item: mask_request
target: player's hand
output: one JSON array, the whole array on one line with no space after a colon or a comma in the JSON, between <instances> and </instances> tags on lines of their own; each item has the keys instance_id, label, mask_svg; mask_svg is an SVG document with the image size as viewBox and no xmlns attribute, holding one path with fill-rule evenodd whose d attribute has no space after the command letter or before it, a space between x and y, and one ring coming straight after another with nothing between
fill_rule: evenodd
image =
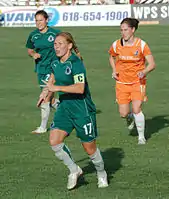
<instances>
[{"instance_id":1,"label":"player's hand","mask_svg":"<svg viewBox=\"0 0 169 199\"><path fill-rule=\"evenodd\" d=\"M37 59L41 57L42 56L38 53L34 53L32 57L36 60Z\"/></svg>"},{"instance_id":2,"label":"player's hand","mask_svg":"<svg viewBox=\"0 0 169 199\"><path fill-rule=\"evenodd\" d=\"M142 70L141 72L137 72L139 73L137 74L140 79L143 79L146 75Z\"/></svg>"},{"instance_id":3,"label":"player's hand","mask_svg":"<svg viewBox=\"0 0 169 199\"><path fill-rule=\"evenodd\" d=\"M119 79L119 73L115 72L112 73L112 79L113 77L116 81L117 80Z\"/></svg>"},{"instance_id":4,"label":"player's hand","mask_svg":"<svg viewBox=\"0 0 169 199\"><path fill-rule=\"evenodd\" d=\"M48 95L48 91L49 93L48 89L46 89L42 91L39 97L39 99L37 103L37 107L39 107L44 100L45 100Z\"/></svg>"},{"instance_id":5,"label":"player's hand","mask_svg":"<svg viewBox=\"0 0 169 199\"><path fill-rule=\"evenodd\" d=\"M49 90L47 91L56 92L59 90L57 90L57 86L56 86L53 84L49 82L47 82L43 80L42 81L46 84L46 88Z\"/></svg>"}]
</instances>

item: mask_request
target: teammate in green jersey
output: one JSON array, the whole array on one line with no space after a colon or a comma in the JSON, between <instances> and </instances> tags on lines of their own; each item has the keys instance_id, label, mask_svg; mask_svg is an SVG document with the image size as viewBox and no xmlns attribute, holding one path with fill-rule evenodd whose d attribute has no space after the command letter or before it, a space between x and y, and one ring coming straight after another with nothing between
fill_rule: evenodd
<instances>
[{"instance_id":1,"label":"teammate in green jersey","mask_svg":"<svg viewBox=\"0 0 169 199\"><path fill-rule=\"evenodd\" d=\"M47 26L48 22L48 15L44 10L40 10L36 12L35 17L36 25L37 29L36 29L32 32L30 34L27 41L26 46L28 49L28 55L32 57L35 61L35 71L37 74L39 84L41 85L45 84L41 81L43 80L48 81L48 80L50 76L50 66L52 59L55 54L54 47L53 49L54 43L54 42L56 35L61 31L49 27ZM41 123L39 127L33 131L31 132L34 133L45 133L47 130L47 124L50 112L50 104L53 108L57 108L58 100L54 98L54 96L52 92L50 92L48 96L45 100L41 105Z\"/></svg>"},{"instance_id":2,"label":"teammate in green jersey","mask_svg":"<svg viewBox=\"0 0 169 199\"><path fill-rule=\"evenodd\" d=\"M44 81L46 85L41 94L37 105L39 105L43 99L44 101L50 92L58 92L60 102L54 116L53 122L51 125L50 140L50 144L57 158L62 161L67 166L70 171L68 178L68 182L67 187L70 190L76 187L77 182L78 178L83 172L81 168L76 164L72 158L70 151L64 143L65 138L75 129L77 137L81 140L82 145L89 156L95 167L97 172L98 182L98 187L103 188L108 186L107 178L107 174L104 168L104 163L101 155L99 150L96 145L97 130L96 121L96 109L91 97L90 92L87 81L86 75L86 71L82 61L71 51L75 48L75 43L70 33L62 32L57 35L54 43L54 47L56 52L56 56L54 60L51 65L51 74L50 78L48 82Z\"/></svg>"}]
</instances>

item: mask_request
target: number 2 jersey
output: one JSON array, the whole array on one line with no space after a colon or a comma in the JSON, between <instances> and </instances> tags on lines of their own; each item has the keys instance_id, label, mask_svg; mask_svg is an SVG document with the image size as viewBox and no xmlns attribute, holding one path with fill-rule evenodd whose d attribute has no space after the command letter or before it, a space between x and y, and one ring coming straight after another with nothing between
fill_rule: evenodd
<instances>
[{"instance_id":1,"label":"number 2 jersey","mask_svg":"<svg viewBox=\"0 0 169 199\"><path fill-rule=\"evenodd\" d=\"M115 61L116 71L119 76L119 82L126 84L134 83L139 82L139 79L137 74L145 68L145 58L146 56L151 54L150 48L149 47L144 41L137 37L133 45L131 46L123 46L122 43L121 39L118 40L114 42L113 43L109 50L109 54L117 59Z\"/></svg>"},{"instance_id":2,"label":"number 2 jersey","mask_svg":"<svg viewBox=\"0 0 169 199\"><path fill-rule=\"evenodd\" d=\"M77 83L84 83L85 85L85 89L83 94L66 93L62 92L58 92L59 96L59 99L62 105L72 119L73 118L86 117L92 114L92 113L96 113L96 109L94 104L92 100L88 84L86 76L86 71L82 61L73 53L72 54L64 63L60 62L59 58L57 57L56 56L51 65L51 73L53 73L55 77L55 85L62 86L68 86Z\"/></svg>"},{"instance_id":3,"label":"number 2 jersey","mask_svg":"<svg viewBox=\"0 0 169 199\"><path fill-rule=\"evenodd\" d=\"M58 33L60 33L60 30L55 29L48 27L48 30L44 33L42 33L37 29L30 33L26 45L27 48L35 50L35 52L39 53L41 56L40 58L35 60L35 72L37 72L39 74L48 74L50 69L50 66L53 56L55 56L54 43L55 38Z\"/></svg>"}]
</instances>

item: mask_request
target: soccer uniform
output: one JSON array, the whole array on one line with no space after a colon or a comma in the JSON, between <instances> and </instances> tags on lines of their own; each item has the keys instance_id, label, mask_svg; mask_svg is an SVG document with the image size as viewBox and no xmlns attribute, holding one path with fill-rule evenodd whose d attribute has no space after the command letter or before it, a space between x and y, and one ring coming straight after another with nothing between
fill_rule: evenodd
<instances>
[{"instance_id":1,"label":"soccer uniform","mask_svg":"<svg viewBox=\"0 0 169 199\"><path fill-rule=\"evenodd\" d=\"M75 127L77 136L81 139L82 142L90 142L97 137L96 116L96 109L94 104L92 100L86 77L86 73L85 68L81 60L73 53L64 63L61 63L57 57L54 60L51 65L51 72L54 74L56 82L55 85L62 86L68 86L77 83L85 83L85 89L83 94L76 94L70 93L58 92L59 96L60 103L54 116L54 119L51 125L51 129L58 129L63 130L70 134Z\"/></svg>"},{"instance_id":2,"label":"soccer uniform","mask_svg":"<svg viewBox=\"0 0 169 199\"><path fill-rule=\"evenodd\" d=\"M34 49L37 54L38 52L41 56L40 58L35 60L35 72L37 72L38 77L38 81L40 85L41 85L45 84L41 81L43 80L48 81L48 80L50 76L50 65L52 61L52 59L55 55L54 45L54 41L56 36L60 31L61 30L56 30L52 28L48 27L48 30L44 33L42 33L37 29L30 33L26 45L26 47L30 49Z\"/></svg>"},{"instance_id":3,"label":"soccer uniform","mask_svg":"<svg viewBox=\"0 0 169 199\"><path fill-rule=\"evenodd\" d=\"M109 50L109 54L116 58L115 64L116 68L116 72L118 73L118 81L116 81L116 97L118 104L127 104L131 102L133 100L138 100L145 101L146 99L145 91L146 87L146 80L145 78L141 80L140 80L138 76L138 72L141 72L145 67L145 56L150 55L151 53L149 46L142 40L138 37L135 42L132 46L124 46L121 44L121 40L118 40L113 43Z\"/></svg>"}]
</instances>

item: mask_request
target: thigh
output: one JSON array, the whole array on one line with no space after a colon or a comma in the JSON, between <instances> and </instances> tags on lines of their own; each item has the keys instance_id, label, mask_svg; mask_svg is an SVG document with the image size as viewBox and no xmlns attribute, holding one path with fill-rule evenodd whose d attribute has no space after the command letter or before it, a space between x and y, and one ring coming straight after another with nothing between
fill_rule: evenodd
<instances>
[{"instance_id":1,"label":"thigh","mask_svg":"<svg viewBox=\"0 0 169 199\"><path fill-rule=\"evenodd\" d=\"M126 117L130 112L130 104L119 104L119 112L121 117Z\"/></svg>"},{"instance_id":2,"label":"thigh","mask_svg":"<svg viewBox=\"0 0 169 199\"><path fill-rule=\"evenodd\" d=\"M58 106L58 107L54 115L53 121L50 128L51 130L58 129L64 131L69 135L73 130L74 127L71 119L68 115L63 106L62 107L62 103L61 102Z\"/></svg>"},{"instance_id":3,"label":"thigh","mask_svg":"<svg viewBox=\"0 0 169 199\"><path fill-rule=\"evenodd\" d=\"M78 119L73 120L74 126L76 130L76 134L79 139L80 137L81 142L91 142L95 140L98 134L97 132L96 115L97 114L91 114L90 116L78 118Z\"/></svg>"},{"instance_id":4,"label":"thigh","mask_svg":"<svg viewBox=\"0 0 169 199\"><path fill-rule=\"evenodd\" d=\"M136 114L137 114L141 111L142 101L140 100L133 100L132 103L132 112Z\"/></svg>"},{"instance_id":5,"label":"thigh","mask_svg":"<svg viewBox=\"0 0 169 199\"><path fill-rule=\"evenodd\" d=\"M137 83L139 84L134 84L132 87L131 97L132 101L136 100L137 102L137 100L142 101L142 102L147 101L146 90L146 84L145 84Z\"/></svg>"},{"instance_id":6,"label":"thigh","mask_svg":"<svg viewBox=\"0 0 169 199\"><path fill-rule=\"evenodd\" d=\"M127 85L118 83L116 83L116 99L118 104L129 104L131 101L131 85Z\"/></svg>"}]
</instances>

